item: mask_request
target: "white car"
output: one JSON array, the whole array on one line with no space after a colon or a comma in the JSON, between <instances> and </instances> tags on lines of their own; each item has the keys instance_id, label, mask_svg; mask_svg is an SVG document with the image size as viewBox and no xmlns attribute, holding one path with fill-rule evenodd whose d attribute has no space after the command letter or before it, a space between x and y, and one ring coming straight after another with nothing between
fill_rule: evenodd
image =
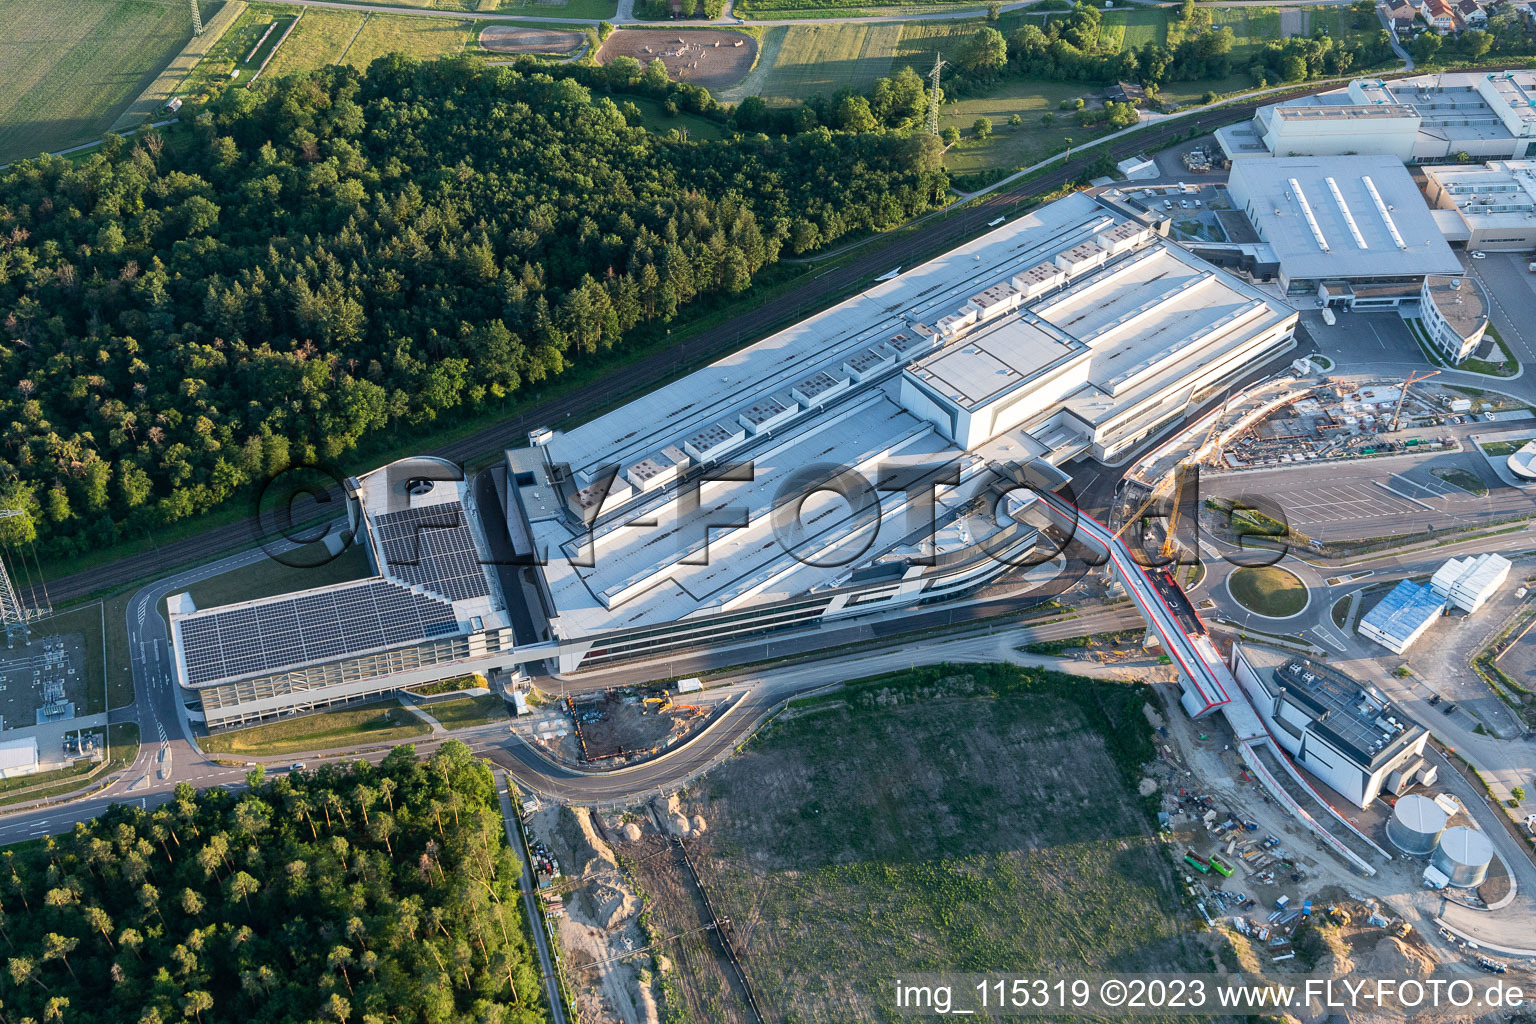
<instances>
[{"instance_id":1,"label":"white car","mask_svg":"<svg viewBox=\"0 0 1536 1024\"><path fill-rule=\"evenodd\" d=\"M1482 251L1472 251L1470 255L1472 259L1479 260L1487 258L1487 254Z\"/></svg>"}]
</instances>

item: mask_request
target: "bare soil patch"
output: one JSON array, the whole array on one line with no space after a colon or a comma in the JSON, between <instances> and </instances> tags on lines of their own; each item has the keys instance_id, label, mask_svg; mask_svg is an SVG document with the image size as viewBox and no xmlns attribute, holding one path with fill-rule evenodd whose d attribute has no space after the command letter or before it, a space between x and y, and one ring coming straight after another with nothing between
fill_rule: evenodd
<instances>
[{"instance_id":1,"label":"bare soil patch","mask_svg":"<svg viewBox=\"0 0 1536 1024\"><path fill-rule=\"evenodd\" d=\"M654 59L661 59L673 80L701 86L712 91L727 88L741 81L751 68L757 53L757 39L744 33L722 30L622 30L612 33L599 50L596 58L601 65L621 56L633 57L646 66Z\"/></svg>"},{"instance_id":2,"label":"bare soil patch","mask_svg":"<svg viewBox=\"0 0 1536 1024\"><path fill-rule=\"evenodd\" d=\"M496 52L522 54L563 54L571 52L581 45L584 39L581 33L568 31L520 28L492 25L482 30L479 41L483 48Z\"/></svg>"}]
</instances>

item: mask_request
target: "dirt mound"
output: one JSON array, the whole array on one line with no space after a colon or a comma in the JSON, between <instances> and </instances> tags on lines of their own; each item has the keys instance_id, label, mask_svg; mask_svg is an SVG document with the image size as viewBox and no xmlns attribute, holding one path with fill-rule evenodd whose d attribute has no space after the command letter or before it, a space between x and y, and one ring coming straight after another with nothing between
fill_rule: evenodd
<instances>
[{"instance_id":1,"label":"dirt mound","mask_svg":"<svg viewBox=\"0 0 1536 1024\"><path fill-rule=\"evenodd\" d=\"M639 824L631 822L624 825L621 831L622 836L626 841L633 842L639 841L642 838L643 832Z\"/></svg>"},{"instance_id":2,"label":"dirt mound","mask_svg":"<svg viewBox=\"0 0 1536 1024\"><path fill-rule=\"evenodd\" d=\"M587 901L588 916L594 925L607 931L612 931L637 912L639 904L635 896L626 890L606 885L594 885L581 892Z\"/></svg>"},{"instance_id":3,"label":"dirt mound","mask_svg":"<svg viewBox=\"0 0 1536 1024\"><path fill-rule=\"evenodd\" d=\"M1393 936L1386 936L1377 943L1369 957L1361 959L1358 966L1362 973L1375 977L1409 977L1424 978L1432 973L1435 965L1423 952Z\"/></svg>"},{"instance_id":4,"label":"dirt mound","mask_svg":"<svg viewBox=\"0 0 1536 1024\"><path fill-rule=\"evenodd\" d=\"M673 80L702 86L710 90L722 89L737 84L752 67L757 54L757 39L744 33L725 30L673 30L620 29L609 36L597 53L597 63L606 64L621 56L634 57L643 65L660 58Z\"/></svg>"},{"instance_id":5,"label":"dirt mound","mask_svg":"<svg viewBox=\"0 0 1536 1024\"><path fill-rule=\"evenodd\" d=\"M488 50L501 53L564 54L573 51L584 42L584 34L575 32L554 30L528 29L493 25L485 28L480 35L480 45Z\"/></svg>"},{"instance_id":6,"label":"dirt mound","mask_svg":"<svg viewBox=\"0 0 1536 1024\"><path fill-rule=\"evenodd\" d=\"M560 837L571 852L572 858L567 871L571 876L581 877L604 871L617 871L616 858L607 844L594 830L590 810L580 807L562 807L558 825Z\"/></svg>"},{"instance_id":7,"label":"dirt mound","mask_svg":"<svg viewBox=\"0 0 1536 1024\"><path fill-rule=\"evenodd\" d=\"M707 830L707 823L702 815L696 814L691 819L692 830L696 834L700 834Z\"/></svg>"}]
</instances>

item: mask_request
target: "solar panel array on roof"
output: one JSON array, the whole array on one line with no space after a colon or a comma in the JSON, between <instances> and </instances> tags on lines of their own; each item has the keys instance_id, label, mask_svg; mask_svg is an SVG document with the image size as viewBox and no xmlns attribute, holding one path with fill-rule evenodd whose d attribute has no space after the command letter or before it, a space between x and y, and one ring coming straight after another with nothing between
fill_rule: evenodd
<instances>
[{"instance_id":1,"label":"solar panel array on roof","mask_svg":"<svg viewBox=\"0 0 1536 1024\"><path fill-rule=\"evenodd\" d=\"M354 586L344 586L181 620L179 626L190 682L195 685L213 680L272 670L455 632L459 625L449 604L390 582L377 580Z\"/></svg>"},{"instance_id":2,"label":"solar panel array on roof","mask_svg":"<svg viewBox=\"0 0 1536 1024\"><path fill-rule=\"evenodd\" d=\"M419 584L452 601L486 596L490 593L485 571L466 522L462 506L456 501L379 514L375 520L390 574L413 584Z\"/></svg>"}]
</instances>

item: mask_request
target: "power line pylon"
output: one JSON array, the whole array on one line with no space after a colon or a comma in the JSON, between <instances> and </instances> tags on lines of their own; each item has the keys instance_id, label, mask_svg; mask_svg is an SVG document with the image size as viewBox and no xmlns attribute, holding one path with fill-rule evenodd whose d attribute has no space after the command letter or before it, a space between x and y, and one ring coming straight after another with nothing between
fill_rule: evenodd
<instances>
[{"instance_id":1,"label":"power line pylon","mask_svg":"<svg viewBox=\"0 0 1536 1024\"><path fill-rule=\"evenodd\" d=\"M927 131L931 135L936 136L940 134L938 123L940 98L941 94L940 85L940 72L946 62L942 60L941 54L936 51L934 65L928 76L930 84L926 124Z\"/></svg>"},{"instance_id":2,"label":"power line pylon","mask_svg":"<svg viewBox=\"0 0 1536 1024\"><path fill-rule=\"evenodd\" d=\"M199 36L203 34L204 28L201 17L199 0L188 0L191 12L193 27L195 36Z\"/></svg>"},{"instance_id":3,"label":"power line pylon","mask_svg":"<svg viewBox=\"0 0 1536 1024\"><path fill-rule=\"evenodd\" d=\"M3 625L7 647L12 648L18 635L25 646L30 643L29 631L26 612L16 592L8 569L3 558L0 558L0 625ZM0 510L0 519L26 514L18 510Z\"/></svg>"}]
</instances>

